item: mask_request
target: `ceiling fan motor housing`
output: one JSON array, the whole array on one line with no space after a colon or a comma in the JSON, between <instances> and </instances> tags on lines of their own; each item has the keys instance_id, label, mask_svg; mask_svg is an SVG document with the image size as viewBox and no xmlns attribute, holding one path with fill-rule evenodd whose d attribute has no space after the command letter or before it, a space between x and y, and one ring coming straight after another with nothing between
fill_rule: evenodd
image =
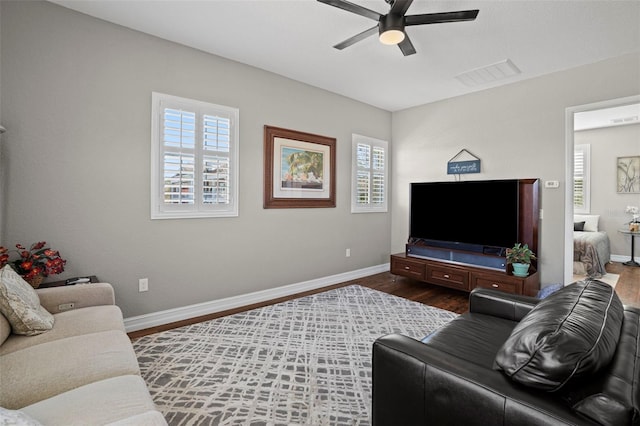
<instances>
[{"instance_id":1,"label":"ceiling fan motor housing","mask_svg":"<svg viewBox=\"0 0 640 426\"><path fill-rule=\"evenodd\" d=\"M399 44L404 38L404 16L390 13L380 17L379 24L379 31L380 41L385 44Z\"/></svg>"}]
</instances>

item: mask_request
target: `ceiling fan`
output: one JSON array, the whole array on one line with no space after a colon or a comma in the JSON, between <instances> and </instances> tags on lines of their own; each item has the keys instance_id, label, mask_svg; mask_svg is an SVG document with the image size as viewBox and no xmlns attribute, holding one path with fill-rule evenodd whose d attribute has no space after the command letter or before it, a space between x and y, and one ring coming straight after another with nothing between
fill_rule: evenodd
<instances>
[{"instance_id":1,"label":"ceiling fan","mask_svg":"<svg viewBox=\"0 0 640 426\"><path fill-rule=\"evenodd\" d=\"M479 10L472 10L412 15L405 15L413 0L384 0L391 6L388 14L384 15L369 9L345 0L317 0L321 2L371 19L378 21L377 25L364 31L337 44L333 47L340 50L350 46L378 32L380 41L384 44L398 45L404 56L408 56L417 53L405 29L408 26L476 20Z\"/></svg>"}]
</instances>

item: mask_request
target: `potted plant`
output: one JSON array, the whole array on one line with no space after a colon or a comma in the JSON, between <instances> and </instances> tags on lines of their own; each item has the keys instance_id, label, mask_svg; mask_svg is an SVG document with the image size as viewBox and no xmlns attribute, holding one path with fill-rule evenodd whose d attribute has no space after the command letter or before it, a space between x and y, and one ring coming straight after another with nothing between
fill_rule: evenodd
<instances>
[{"instance_id":1,"label":"potted plant","mask_svg":"<svg viewBox=\"0 0 640 426\"><path fill-rule=\"evenodd\" d=\"M0 246L0 269L6 264L10 264L13 270L20 275L30 284L35 288L39 287L45 277L63 272L66 260L62 259L58 251L46 247L46 242L42 241L32 244L28 249L20 244L16 244L16 250L8 250L7 248ZM12 251L18 256L13 260L9 259Z\"/></svg>"},{"instance_id":2,"label":"potted plant","mask_svg":"<svg viewBox=\"0 0 640 426\"><path fill-rule=\"evenodd\" d=\"M536 257L532 250L529 248L527 244L516 243L514 246L506 251L506 258L508 263L512 264L513 268L513 275L521 277L525 277L528 276L528 270L532 260L537 258Z\"/></svg>"}]
</instances>

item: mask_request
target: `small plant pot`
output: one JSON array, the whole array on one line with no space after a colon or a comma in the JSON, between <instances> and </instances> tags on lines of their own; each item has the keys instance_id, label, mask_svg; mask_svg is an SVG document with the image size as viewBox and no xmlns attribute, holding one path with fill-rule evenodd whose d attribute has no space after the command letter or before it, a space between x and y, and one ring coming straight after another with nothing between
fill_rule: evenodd
<instances>
[{"instance_id":1,"label":"small plant pot","mask_svg":"<svg viewBox=\"0 0 640 426\"><path fill-rule=\"evenodd\" d=\"M522 263L514 263L512 264L513 270L513 275L516 276L521 277L525 277L529 275L528 270L530 266L530 264Z\"/></svg>"},{"instance_id":2,"label":"small plant pot","mask_svg":"<svg viewBox=\"0 0 640 426\"><path fill-rule=\"evenodd\" d=\"M42 275L38 275L24 281L28 282L34 289L37 289L42 283L44 278Z\"/></svg>"}]
</instances>

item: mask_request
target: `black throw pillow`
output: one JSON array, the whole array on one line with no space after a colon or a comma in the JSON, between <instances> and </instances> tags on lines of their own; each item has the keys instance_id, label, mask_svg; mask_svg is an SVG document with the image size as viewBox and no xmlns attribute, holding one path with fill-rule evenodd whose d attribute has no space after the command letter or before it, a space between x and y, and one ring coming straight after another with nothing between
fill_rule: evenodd
<instances>
[{"instance_id":1,"label":"black throw pillow","mask_svg":"<svg viewBox=\"0 0 640 426\"><path fill-rule=\"evenodd\" d=\"M582 377L596 372L610 363L615 353L620 335L624 312L622 303L611 286L598 280L590 280L572 284L552 294L537 304L521 321L514 329L510 336L496 355L494 367L502 371L513 380L527 386L548 391L557 391L572 379Z\"/></svg>"},{"instance_id":2,"label":"black throw pillow","mask_svg":"<svg viewBox=\"0 0 640 426\"><path fill-rule=\"evenodd\" d=\"M574 231L584 231L584 227L585 223L584 221L580 222L574 222Z\"/></svg>"}]
</instances>

